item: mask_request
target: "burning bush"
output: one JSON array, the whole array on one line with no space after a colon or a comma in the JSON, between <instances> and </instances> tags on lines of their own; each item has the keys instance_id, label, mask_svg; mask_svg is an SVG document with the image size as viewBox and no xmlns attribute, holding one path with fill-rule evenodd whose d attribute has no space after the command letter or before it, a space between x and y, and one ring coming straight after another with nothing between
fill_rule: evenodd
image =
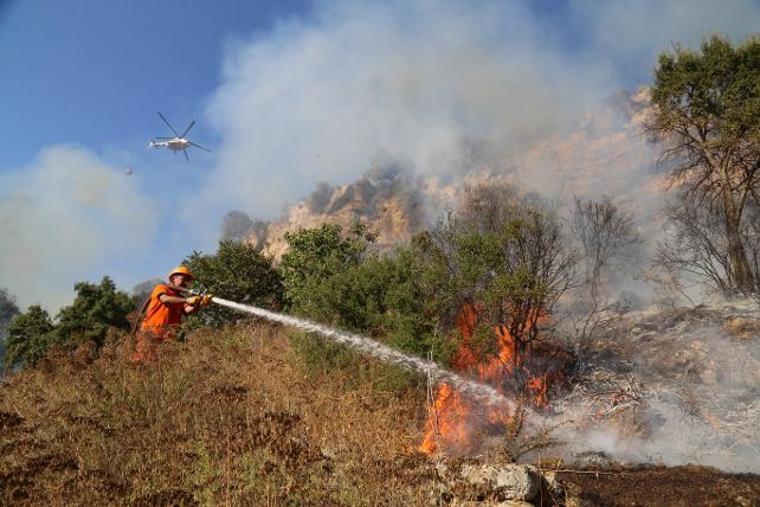
<instances>
[{"instance_id":1,"label":"burning bush","mask_svg":"<svg viewBox=\"0 0 760 507\"><path fill-rule=\"evenodd\" d=\"M523 398L527 404L541 406L546 403L548 377L555 363L548 359L555 351L533 354L533 342L538 338L541 326L547 323L557 299L571 283L575 256L564 246L560 221L551 209L539 201L523 199L504 187L469 188L463 207L443 219L432 231L416 236L412 242L384 255L371 251L372 238L361 225L344 236L339 226L327 225L287 236L291 246L282 263L285 292L291 311L348 330L368 334L406 352L420 356L429 356L456 370ZM442 385L434 405L438 420L449 418L450 442L462 444L466 440L460 434L473 418L502 428L511 422L514 414L494 413L480 417L451 386ZM296 347L313 367L356 369L367 362L340 346L310 338L295 337ZM435 425L428 420L429 435L437 434L443 425ZM422 450L431 451L436 447L428 444Z\"/></svg>"},{"instance_id":2,"label":"burning bush","mask_svg":"<svg viewBox=\"0 0 760 507\"><path fill-rule=\"evenodd\" d=\"M475 312L472 322L473 329L469 339L471 348L475 347L481 355L502 351L497 338L508 335L514 342L516 362L522 361L531 342L538 337L541 322L547 320L560 296L567 290L573 280L575 255L565 247L560 220L551 208L539 201L520 199L506 189L503 196L498 193L499 187L478 187L467 190L465 201L459 212L449 214L435 230L418 241L419 261L427 270L425 291L437 302L436 314L441 316L441 324L448 330L461 329L462 312Z\"/></svg>"},{"instance_id":3,"label":"burning bush","mask_svg":"<svg viewBox=\"0 0 760 507\"><path fill-rule=\"evenodd\" d=\"M443 323L459 337L459 347L452 364L455 370L468 373L502 390L524 398L527 403L539 406L546 405L547 387L547 364L533 360L532 344L538 338L541 325L547 322L557 300L570 285L573 278L574 254L565 248L560 221L553 211L540 201L521 199L507 189L487 186L468 189L463 207L456 213L450 213L437 228L419 241L420 262L431 270L429 294L436 300ZM447 384L439 387L427 424L427 434L420 450L430 453L439 450L440 445L462 451L472 450L470 435L485 424L505 427L515 414L487 411L482 415Z\"/></svg>"}]
</instances>

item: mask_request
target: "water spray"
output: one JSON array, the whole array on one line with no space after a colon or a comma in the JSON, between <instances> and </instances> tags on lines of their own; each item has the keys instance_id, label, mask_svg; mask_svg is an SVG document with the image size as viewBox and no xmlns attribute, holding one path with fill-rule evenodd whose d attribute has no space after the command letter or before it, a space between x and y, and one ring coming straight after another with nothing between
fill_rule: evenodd
<instances>
[{"instance_id":1,"label":"water spray","mask_svg":"<svg viewBox=\"0 0 760 507\"><path fill-rule=\"evenodd\" d=\"M408 355L370 338L356 334L340 331L319 323L264 309L259 307L243 304L212 296L210 301L220 306L243 312L274 322L317 334L365 353L377 358L427 375L435 381L448 383L475 399L512 410L517 409L517 404L489 385L472 380L446 369L432 361ZM201 296L205 295L203 291L180 288L176 288L183 292Z\"/></svg>"}]
</instances>

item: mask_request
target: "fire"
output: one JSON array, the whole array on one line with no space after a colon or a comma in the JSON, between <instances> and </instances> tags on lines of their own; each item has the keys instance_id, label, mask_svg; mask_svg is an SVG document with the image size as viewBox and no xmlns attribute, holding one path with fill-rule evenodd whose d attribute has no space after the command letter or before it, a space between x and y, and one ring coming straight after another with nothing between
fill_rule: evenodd
<instances>
[{"instance_id":1,"label":"fire","mask_svg":"<svg viewBox=\"0 0 760 507\"><path fill-rule=\"evenodd\" d=\"M425 434L419 449L426 454L432 454L443 449L463 453L473 451L477 445L476 437L480 431L485 431L490 426L502 428L511 421L513 414L506 413L504 409L478 406L449 385L444 383L438 387L436 398L430 409L425 426ZM547 405L547 390L548 384L546 374L536 377L530 376L523 366L526 358L519 352L517 343L506 325L496 325L494 329L498 345L498 353L478 357L472 344L473 336L481 308L469 303L464 305L457 318L456 324L462 335L462 340L452 364L457 372L467 373L502 390L503 381L518 372L527 376L527 401L535 406L542 407Z\"/></svg>"}]
</instances>

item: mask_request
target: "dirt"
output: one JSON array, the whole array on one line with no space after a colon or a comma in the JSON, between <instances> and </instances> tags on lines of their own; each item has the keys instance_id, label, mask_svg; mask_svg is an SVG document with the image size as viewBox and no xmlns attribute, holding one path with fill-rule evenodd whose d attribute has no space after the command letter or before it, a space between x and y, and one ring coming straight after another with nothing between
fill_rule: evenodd
<instances>
[{"instance_id":1,"label":"dirt","mask_svg":"<svg viewBox=\"0 0 760 507\"><path fill-rule=\"evenodd\" d=\"M588 469L556 474L570 497L577 499L576 505L592 507L599 506L686 506L690 507L709 506L736 506L749 507L760 506L760 476L751 474L731 474L707 467L690 465L674 467L647 466L632 468L614 467L603 470Z\"/></svg>"}]
</instances>

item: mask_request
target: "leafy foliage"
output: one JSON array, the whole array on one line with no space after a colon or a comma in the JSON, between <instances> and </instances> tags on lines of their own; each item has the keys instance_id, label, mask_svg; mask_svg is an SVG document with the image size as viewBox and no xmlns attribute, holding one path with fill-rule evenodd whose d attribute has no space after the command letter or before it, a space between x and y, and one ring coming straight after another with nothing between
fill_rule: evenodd
<instances>
[{"instance_id":1,"label":"leafy foliage","mask_svg":"<svg viewBox=\"0 0 760 507\"><path fill-rule=\"evenodd\" d=\"M348 330L365 331L370 327L374 316L372 309L376 302L371 299L371 284L366 280L358 280L354 273L361 264L363 255L374 238L368 234L364 225L358 223L345 238L341 226L333 224L322 224L320 228L300 230L294 233L286 233L285 238L289 244L289 249L282 259L280 267L285 293L285 301L290 312ZM308 366L314 369L351 366L357 356L346 348L319 338L296 333L292 335L295 348L305 359Z\"/></svg>"},{"instance_id":2,"label":"leafy foliage","mask_svg":"<svg viewBox=\"0 0 760 507\"><path fill-rule=\"evenodd\" d=\"M551 312L555 303L574 281L575 254L564 243L561 223L552 209L539 200L518 198L507 188L500 191L500 186L482 186L468 189L463 207L456 213L451 213L420 243L417 257L425 268L424 280L426 297L433 302L432 314L441 315L443 328L452 329L455 318L465 303L481 304L480 321L481 331L487 333L496 324L505 324L521 348L535 338L539 319Z\"/></svg>"},{"instance_id":3,"label":"leafy foliage","mask_svg":"<svg viewBox=\"0 0 760 507\"><path fill-rule=\"evenodd\" d=\"M700 207L707 205L720 210L723 220L721 230L727 250L727 263L716 287L728 294L739 292L747 294L756 290L756 280L760 274L754 270L747 256L756 247L742 230L746 225L748 204L758 204L760 177L760 39L752 38L735 47L727 39L713 37L703 43L699 52L677 47L674 52L661 54L652 89L652 100L656 107L648 125L652 138L666 146L663 157L668 162L673 182L684 194L683 201ZM714 271L711 258L698 269ZM679 227L679 220L671 221L672 227ZM682 265L689 266L689 259L684 259Z\"/></svg>"},{"instance_id":4,"label":"leafy foliage","mask_svg":"<svg viewBox=\"0 0 760 507\"><path fill-rule=\"evenodd\" d=\"M432 232L421 234L388 255L371 251L372 237L360 223L344 236L339 226L325 224L320 227L287 235L291 250L283 257L281 269L289 311L345 329L369 334L409 353L425 356L432 352L435 359L445 363L452 357L456 317L466 303L479 303L482 307L480 336L485 347L494 345L492 330L495 324L508 324L511 333L525 345L535 337L537 320L547 312L572 281L575 256L563 245L560 222L555 214L536 203L505 198L492 188L471 190L469 202L456 214L451 214ZM323 366L347 366L354 358L348 350L315 338L297 340L297 349L312 363ZM492 201L487 206L484 195Z\"/></svg>"},{"instance_id":5,"label":"leafy foliage","mask_svg":"<svg viewBox=\"0 0 760 507\"><path fill-rule=\"evenodd\" d=\"M204 254L200 252L194 252L184 261L195 276L195 286L207 290L213 294L233 301L276 309L282 305L282 283L279 275L273 268L271 259L263 255L259 249L247 244L229 240L221 240L216 254ZM241 315L231 310L215 306L212 306L197 314L196 318L209 325L218 326L239 320Z\"/></svg>"},{"instance_id":6,"label":"leafy foliage","mask_svg":"<svg viewBox=\"0 0 760 507\"><path fill-rule=\"evenodd\" d=\"M19 309L13 297L8 293L6 289L0 289L0 362L4 361L5 347L5 339L8 326L12 318L19 313Z\"/></svg>"},{"instance_id":7,"label":"leafy foliage","mask_svg":"<svg viewBox=\"0 0 760 507\"><path fill-rule=\"evenodd\" d=\"M102 345L109 327L114 327L127 330L131 327L126 317L134 308L133 303L129 295L122 291L117 291L113 281L106 275L99 284L84 282L76 283L75 288L77 295L72 305L62 308L57 316L56 334L59 342L63 343L76 337L82 339L94 341L97 346Z\"/></svg>"},{"instance_id":8,"label":"leafy foliage","mask_svg":"<svg viewBox=\"0 0 760 507\"><path fill-rule=\"evenodd\" d=\"M434 332L434 321L420 309L423 302L417 281L418 270L411 249L402 248L390 255L381 255L370 249L375 237L359 222L346 235L338 225L324 224L318 228L300 231L287 236L291 246L281 265L289 310L294 313L344 329L363 333L384 341L397 348L413 354L426 355L432 350L437 359L445 361L449 352ZM374 378L381 378L377 386L398 391L417 381L417 377L397 367L370 363L349 349L317 337L294 332L291 337L295 348L311 370L321 372L334 368L341 368L353 379L362 378L370 369Z\"/></svg>"},{"instance_id":9,"label":"leafy foliage","mask_svg":"<svg viewBox=\"0 0 760 507\"><path fill-rule=\"evenodd\" d=\"M289 244L289 249L282 259L280 269L283 279L287 304L290 311L351 330L365 330L371 327L372 283L356 280L352 272L360 266L368 246L375 239L366 230L366 226L359 223L343 238L341 226L333 224L324 224L319 228L302 230L295 233L286 233L285 238Z\"/></svg>"},{"instance_id":10,"label":"leafy foliage","mask_svg":"<svg viewBox=\"0 0 760 507\"><path fill-rule=\"evenodd\" d=\"M29 307L27 311L14 317L8 329L7 346L7 351L4 362L6 367L33 365L44 356L50 344L54 339L54 331L55 327L47 311L37 304Z\"/></svg>"},{"instance_id":11,"label":"leafy foliage","mask_svg":"<svg viewBox=\"0 0 760 507\"><path fill-rule=\"evenodd\" d=\"M32 306L24 313L18 315L12 320L8 334L8 354L5 361L8 366L20 365L25 366L33 365L44 356L50 346L57 344L67 346L90 340L98 347L102 346L110 326L126 330L130 327L126 315L133 310L133 303L128 294L117 290L112 280L105 276L99 284L84 282L76 283L75 288L77 294L72 304L60 310L54 323L46 310L38 306Z\"/></svg>"}]
</instances>

